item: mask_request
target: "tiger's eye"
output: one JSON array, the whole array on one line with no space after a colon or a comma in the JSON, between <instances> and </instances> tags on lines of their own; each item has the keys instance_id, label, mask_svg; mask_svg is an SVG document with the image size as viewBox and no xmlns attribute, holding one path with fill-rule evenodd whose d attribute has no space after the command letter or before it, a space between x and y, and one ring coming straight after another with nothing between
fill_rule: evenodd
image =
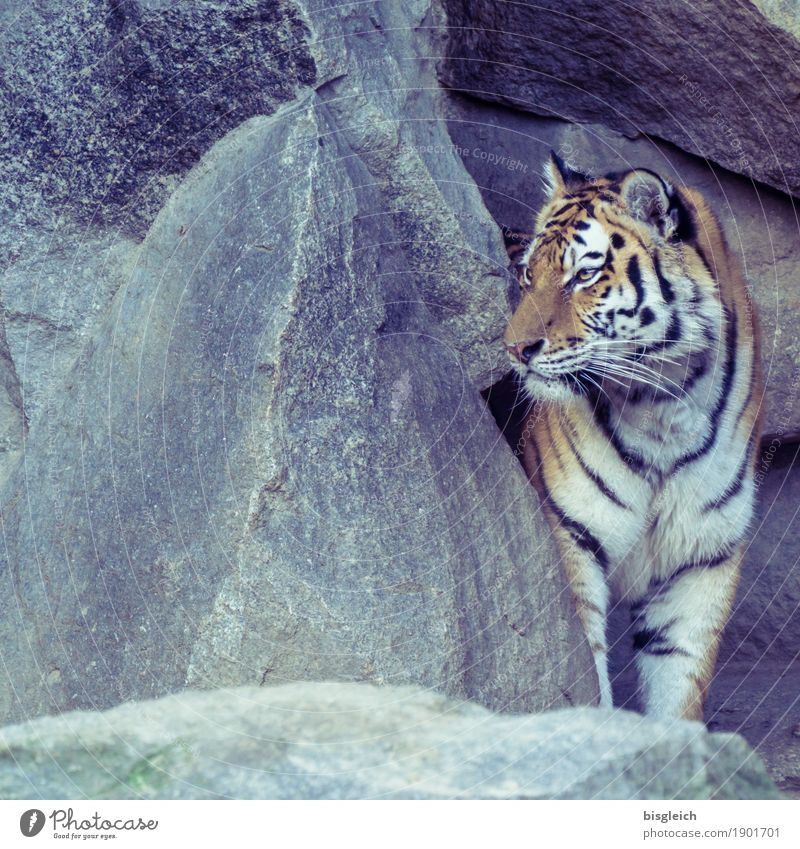
<instances>
[{"instance_id":1,"label":"tiger's eye","mask_svg":"<svg viewBox=\"0 0 800 849\"><path fill-rule=\"evenodd\" d=\"M577 279L582 282L585 282L591 279L597 273L597 269L581 269L576 276Z\"/></svg>"}]
</instances>

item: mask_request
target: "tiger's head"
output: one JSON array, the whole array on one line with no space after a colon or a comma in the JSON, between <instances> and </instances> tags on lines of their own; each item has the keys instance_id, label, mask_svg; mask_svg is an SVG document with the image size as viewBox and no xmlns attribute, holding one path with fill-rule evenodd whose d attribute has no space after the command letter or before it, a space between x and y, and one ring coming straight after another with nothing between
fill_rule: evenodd
<instances>
[{"instance_id":1,"label":"tiger's head","mask_svg":"<svg viewBox=\"0 0 800 849\"><path fill-rule=\"evenodd\" d=\"M712 275L695 241L696 225L691 198L651 171L642 168L595 178L573 171L553 152L544 172L550 195L537 217L535 234L516 266L522 296L503 336L513 366L531 397L547 400L565 400L601 384L629 387L639 374L643 380L668 359L673 363L707 343L719 325L719 304Z\"/></svg>"}]
</instances>

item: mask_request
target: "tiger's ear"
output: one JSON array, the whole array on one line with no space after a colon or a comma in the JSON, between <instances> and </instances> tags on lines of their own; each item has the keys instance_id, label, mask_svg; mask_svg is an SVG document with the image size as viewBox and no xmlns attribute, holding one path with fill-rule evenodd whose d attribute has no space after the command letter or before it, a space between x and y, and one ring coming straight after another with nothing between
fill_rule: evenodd
<instances>
[{"instance_id":1,"label":"tiger's ear","mask_svg":"<svg viewBox=\"0 0 800 849\"><path fill-rule=\"evenodd\" d=\"M631 216L657 230L664 239L669 239L678 227L678 209L673 200L675 192L669 183L653 172L643 169L638 169L631 172L621 181L621 196Z\"/></svg>"},{"instance_id":2,"label":"tiger's ear","mask_svg":"<svg viewBox=\"0 0 800 849\"><path fill-rule=\"evenodd\" d=\"M570 168L558 154L551 150L549 158L546 162L543 171L543 176L548 199L552 199L557 193L572 189L589 181L587 176Z\"/></svg>"}]
</instances>

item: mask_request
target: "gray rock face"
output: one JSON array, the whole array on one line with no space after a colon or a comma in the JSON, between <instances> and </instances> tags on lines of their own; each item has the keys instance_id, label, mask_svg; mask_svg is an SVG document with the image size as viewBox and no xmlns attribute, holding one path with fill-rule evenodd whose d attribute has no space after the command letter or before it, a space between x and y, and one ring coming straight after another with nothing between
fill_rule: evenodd
<instances>
[{"instance_id":1,"label":"gray rock face","mask_svg":"<svg viewBox=\"0 0 800 849\"><path fill-rule=\"evenodd\" d=\"M58 304L47 282L38 315L61 316L51 342L65 352L50 373L42 360L28 364L42 386L24 443L25 463L12 470L1 492L4 530L0 651L14 683L0 694L0 715L19 718L76 707L102 707L183 688L324 678L422 684L499 709L533 710L595 700L598 683L533 493L476 392L496 379L508 283L503 243L465 169L450 147L429 61L427 3L401 9L370 4L315 13L304 19L317 82L271 115L252 117L213 146L166 202L140 248L99 234L107 264L75 249L75 284ZM24 303L25 266L7 274L8 303ZM45 281L57 279L58 252L49 251L33 272ZM17 307L9 316L9 348L24 349ZM80 283L82 273L98 283L95 298ZM37 385L26 369L21 390Z\"/></svg>"},{"instance_id":2,"label":"gray rock face","mask_svg":"<svg viewBox=\"0 0 800 849\"><path fill-rule=\"evenodd\" d=\"M21 447L23 428L33 423L48 395L59 386L126 274L137 246L130 237L141 237L181 178L214 142L250 116L269 113L317 78L306 27L294 5L274 0L160 2L152 0L108 4L97 0L44 0L35 4L7 1L0 12L0 118L4 127L0 147L0 269L5 271L0 286L9 358L0 364L0 381L8 387L10 403L0 397L0 452ZM0 453L0 475L9 465ZM13 400L24 392L24 404Z\"/></svg>"},{"instance_id":3,"label":"gray rock face","mask_svg":"<svg viewBox=\"0 0 800 849\"><path fill-rule=\"evenodd\" d=\"M40 250L31 250L7 268L0 279L5 333L8 349L6 372L21 399L15 419L21 419L24 407L24 428L35 428L53 396L57 396L64 381L88 340L107 316L114 294L130 277L140 249L139 242L121 237L118 233L100 230L93 234L65 228L68 232L49 234Z\"/></svg>"},{"instance_id":4,"label":"gray rock face","mask_svg":"<svg viewBox=\"0 0 800 849\"><path fill-rule=\"evenodd\" d=\"M187 692L155 701L124 705L101 714L78 712L0 729L0 792L3 798L258 798L269 799L320 798L659 799L780 799L757 756L738 735L707 733L701 724L683 721L667 724L622 711L614 713L587 708L556 711L536 716L497 716L476 705L455 702L418 688L319 683L225 690L212 693Z\"/></svg>"},{"instance_id":5,"label":"gray rock face","mask_svg":"<svg viewBox=\"0 0 800 849\"><path fill-rule=\"evenodd\" d=\"M0 37L3 74L0 80L0 118L4 127L0 173L3 212L27 228L43 219L42 205L80 221L120 225L129 232L142 235L179 179L220 136L253 115L269 113L315 79L316 70L308 44L308 32L294 3L279 0L184 0L177 2L150 0L108 3L97 0L43 0L34 4L13 2L5 11Z\"/></svg>"},{"instance_id":6,"label":"gray rock face","mask_svg":"<svg viewBox=\"0 0 800 849\"><path fill-rule=\"evenodd\" d=\"M798 446L787 446L779 451L776 439L762 447L757 474L762 477L753 539L749 547L732 620L726 632L721 659L756 665L768 656L778 656L790 661L795 659L800 641L800 499L800 469L792 466L798 455ZM795 672L796 692L800 693L800 672ZM795 710L795 720L800 719L800 704Z\"/></svg>"},{"instance_id":7,"label":"gray rock face","mask_svg":"<svg viewBox=\"0 0 800 849\"><path fill-rule=\"evenodd\" d=\"M622 0L591 4L554 2L472 3L467 0L444 0L451 32L447 59L441 70L443 82L460 91L551 117L580 122L603 123L630 136L645 133L673 142L683 149L790 193L800 193L800 147L796 121L800 74L800 28L796 9L783 4L706 0L691 3L644 0L633 9Z\"/></svg>"},{"instance_id":8,"label":"gray rock face","mask_svg":"<svg viewBox=\"0 0 800 849\"><path fill-rule=\"evenodd\" d=\"M0 322L0 480L4 479L19 463L26 425L19 380L14 361L10 352L4 326Z\"/></svg>"}]
</instances>

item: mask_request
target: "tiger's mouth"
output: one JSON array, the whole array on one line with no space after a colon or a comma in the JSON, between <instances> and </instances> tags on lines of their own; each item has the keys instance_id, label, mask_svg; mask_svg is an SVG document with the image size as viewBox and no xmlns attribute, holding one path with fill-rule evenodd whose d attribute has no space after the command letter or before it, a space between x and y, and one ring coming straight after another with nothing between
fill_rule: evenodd
<instances>
[{"instance_id":1,"label":"tiger's mouth","mask_svg":"<svg viewBox=\"0 0 800 849\"><path fill-rule=\"evenodd\" d=\"M636 343L624 349L617 349L605 354L600 351L589 352L588 356L580 356L560 369L547 370L529 366L521 377L531 395L556 400L579 396L591 401L604 396L610 401L623 401L648 397L661 401L670 399L685 404L687 394L696 381L703 377L707 370L707 357L701 352L682 360L653 356L645 344Z\"/></svg>"},{"instance_id":2,"label":"tiger's mouth","mask_svg":"<svg viewBox=\"0 0 800 849\"><path fill-rule=\"evenodd\" d=\"M571 384L576 380L589 381L592 363L589 358L582 357L566 366L547 369L529 365L522 376L528 378L545 383L556 384Z\"/></svg>"},{"instance_id":3,"label":"tiger's mouth","mask_svg":"<svg viewBox=\"0 0 800 849\"><path fill-rule=\"evenodd\" d=\"M512 364L520 381L527 386L529 394L555 400L572 396L591 397L617 387L628 389L639 381L652 384L652 378L648 374L647 362L648 352L645 344L631 340L631 345L608 356L607 352L595 348L579 353L564 364L528 364L524 366L512 360Z\"/></svg>"},{"instance_id":4,"label":"tiger's mouth","mask_svg":"<svg viewBox=\"0 0 800 849\"><path fill-rule=\"evenodd\" d=\"M685 394L683 389L684 375L672 368L684 365L652 352L645 339L634 338L614 341L597 339L568 351L555 351L554 356L537 357L524 364L512 357L511 364L520 382L529 396L543 400L564 401L578 397L591 400L600 396L616 397L621 393L626 397L648 391L660 398L680 398Z\"/></svg>"},{"instance_id":5,"label":"tiger's mouth","mask_svg":"<svg viewBox=\"0 0 800 849\"><path fill-rule=\"evenodd\" d=\"M529 367L523 371L518 368L514 369L517 379L524 388L529 397L539 400L564 401L577 396L587 396L592 388L591 377L580 367L569 371L547 374Z\"/></svg>"},{"instance_id":6,"label":"tiger's mouth","mask_svg":"<svg viewBox=\"0 0 800 849\"><path fill-rule=\"evenodd\" d=\"M570 382L576 378L586 380L592 376L598 377L613 372L615 365L622 364L626 367L630 367L647 362L649 353L648 346L644 343L637 340L630 340L629 344L612 353L599 346L591 346L585 351L577 351L570 356L553 362L532 363L520 367L520 363L511 358L511 365L520 372L523 377L530 376L545 382L559 381Z\"/></svg>"}]
</instances>

